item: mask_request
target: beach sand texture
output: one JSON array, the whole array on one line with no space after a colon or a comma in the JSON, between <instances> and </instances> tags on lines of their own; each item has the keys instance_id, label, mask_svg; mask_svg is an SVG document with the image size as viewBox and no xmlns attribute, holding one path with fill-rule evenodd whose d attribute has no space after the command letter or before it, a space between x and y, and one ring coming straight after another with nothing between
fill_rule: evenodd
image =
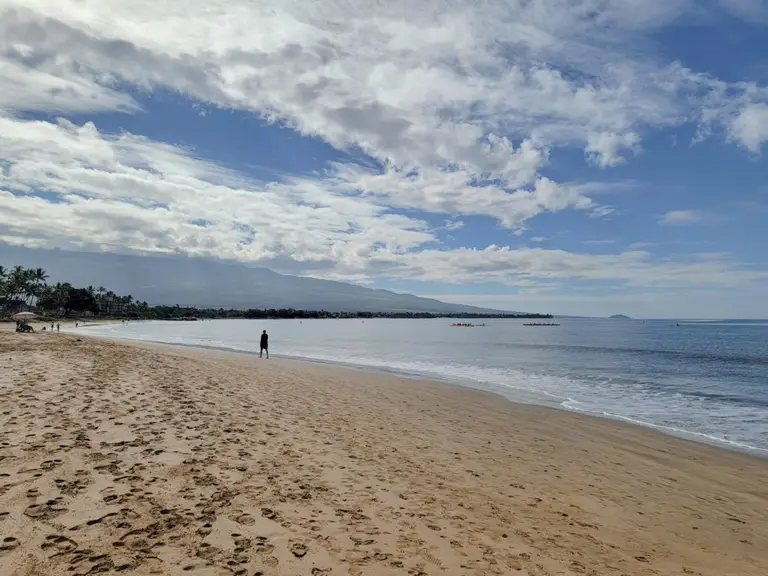
<instances>
[{"instance_id":1,"label":"beach sand texture","mask_svg":"<svg viewBox=\"0 0 768 576\"><path fill-rule=\"evenodd\" d=\"M1 576L111 574L216 576L265 575L651 575L764 576L768 573L768 461L671 438L642 428L537 407L517 405L488 394L446 385L325 366L202 350L119 343L60 334L21 335L0 331L0 572Z\"/></svg>"}]
</instances>

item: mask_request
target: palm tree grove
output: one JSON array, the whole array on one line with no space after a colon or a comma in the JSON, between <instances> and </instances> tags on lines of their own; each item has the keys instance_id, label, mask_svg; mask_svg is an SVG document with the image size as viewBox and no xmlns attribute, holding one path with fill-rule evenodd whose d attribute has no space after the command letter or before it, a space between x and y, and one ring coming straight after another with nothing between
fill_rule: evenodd
<instances>
[{"instance_id":1,"label":"palm tree grove","mask_svg":"<svg viewBox=\"0 0 768 576\"><path fill-rule=\"evenodd\" d=\"M132 296L121 296L103 287L93 287L77 288L68 283L47 284L48 274L41 268L25 268L21 266L14 266L11 270L0 265L0 312L6 315L28 310L51 316L64 317L72 315L85 316L129 316L138 317L147 316L150 308L146 302L135 302Z\"/></svg>"}]
</instances>

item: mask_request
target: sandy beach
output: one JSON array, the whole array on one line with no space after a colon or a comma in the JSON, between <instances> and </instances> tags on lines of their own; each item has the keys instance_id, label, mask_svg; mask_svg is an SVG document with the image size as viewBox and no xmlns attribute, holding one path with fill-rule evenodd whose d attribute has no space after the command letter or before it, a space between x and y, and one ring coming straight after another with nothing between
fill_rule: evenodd
<instances>
[{"instance_id":1,"label":"sandy beach","mask_svg":"<svg viewBox=\"0 0 768 576\"><path fill-rule=\"evenodd\" d=\"M21 334L0 330L0 575L82 575L99 573L185 575L496 575L652 575L765 576L768 572L768 460L688 442L639 427L532 406L514 404L492 395L443 384L242 354L113 342L60 334Z\"/></svg>"}]
</instances>

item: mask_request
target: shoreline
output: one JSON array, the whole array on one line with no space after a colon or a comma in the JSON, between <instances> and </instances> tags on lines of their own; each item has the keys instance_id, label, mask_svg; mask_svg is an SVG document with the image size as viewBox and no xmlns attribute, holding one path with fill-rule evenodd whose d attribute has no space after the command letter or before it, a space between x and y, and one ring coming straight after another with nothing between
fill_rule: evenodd
<instances>
[{"instance_id":1,"label":"shoreline","mask_svg":"<svg viewBox=\"0 0 768 576\"><path fill-rule=\"evenodd\" d=\"M65 334L53 338L0 332L0 560L11 576L89 574L100 572L205 576L312 575L392 576L454 574L533 576L691 576L763 576L768 566L768 528L762 511L768 508L768 466L758 457L680 439L629 424L539 406L500 402L497 395L456 385L284 359L258 361L251 354Z\"/></svg>"},{"instance_id":2,"label":"shoreline","mask_svg":"<svg viewBox=\"0 0 768 576\"><path fill-rule=\"evenodd\" d=\"M490 394L513 404L528 405L546 408L561 412L616 422L657 432L667 436L734 452L751 455L763 459L768 459L768 448L763 448L698 432L659 425L625 416L606 412L598 413L565 406L565 402L553 402L536 401L537 397L546 398L548 394L516 389L517 398L505 394L500 390L492 389L493 385L485 387L483 382L467 378L463 379L444 377L438 374L411 372L390 367L349 363L339 361L281 354L273 354L272 358L305 363L322 365L376 374L387 374L412 380L434 382ZM258 355L258 351L183 343L171 343L153 340L127 338L82 334L90 338L101 338L117 342L131 342L155 345L217 351L248 355Z\"/></svg>"}]
</instances>

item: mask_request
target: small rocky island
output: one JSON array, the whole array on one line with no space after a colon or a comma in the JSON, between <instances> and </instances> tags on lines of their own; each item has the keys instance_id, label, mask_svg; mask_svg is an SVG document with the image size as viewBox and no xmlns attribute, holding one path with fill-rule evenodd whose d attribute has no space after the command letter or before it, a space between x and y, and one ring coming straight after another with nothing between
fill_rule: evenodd
<instances>
[{"instance_id":1,"label":"small rocky island","mask_svg":"<svg viewBox=\"0 0 768 576\"><path fill-rule=\"evenodd\" d=\"M611 319L631 319L630 317L622 314L618 314L610 316Z\"/></svg>"}]
</instances>

